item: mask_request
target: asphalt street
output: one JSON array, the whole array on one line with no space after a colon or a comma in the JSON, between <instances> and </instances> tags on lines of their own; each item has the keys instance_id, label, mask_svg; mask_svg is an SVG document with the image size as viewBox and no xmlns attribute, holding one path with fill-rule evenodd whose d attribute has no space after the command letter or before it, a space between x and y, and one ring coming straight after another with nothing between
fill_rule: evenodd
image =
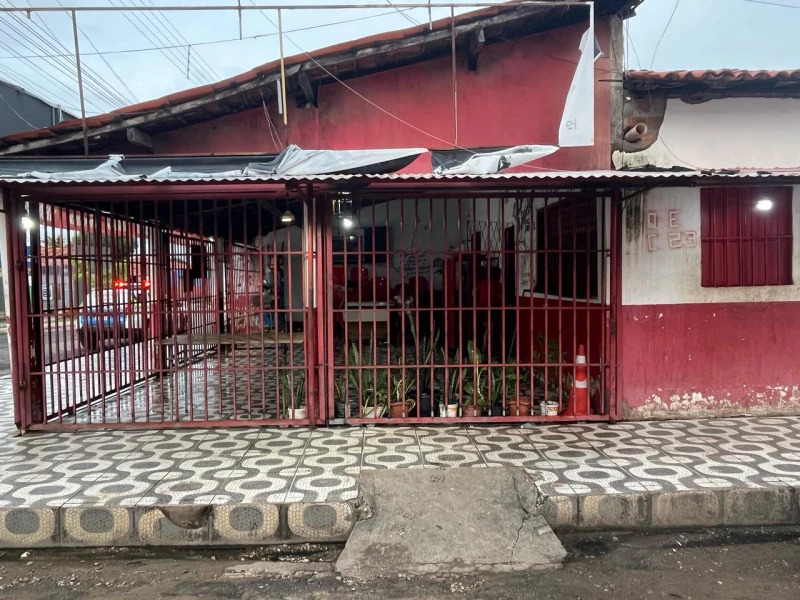
<instances>
[{"instance_id":1,"label":"asphalt street","mask_svg":"<svg viewBox=\"0 0 800 600\"><path fill-rule=\"evenodd\" d=\"M701 532L572 534L560 537L570 553L562 570L509 574L377 579L369 581L344 581L330 570L340 547L304 547L197 551L160 549L62 550L5 551L0 554L0 598L19 600L151 600L155 598L213 600L439 600L458 598L477 600L568 599L650 599L796 600L800 586L800 528L710 529ZM303 562L308 570L302 577L286 576L280 562ZM230 574L244 565L262 565L263 573L255 577L235 578ZM316 574L314 565L323 566Z\"/></svg>"}]
</instances>

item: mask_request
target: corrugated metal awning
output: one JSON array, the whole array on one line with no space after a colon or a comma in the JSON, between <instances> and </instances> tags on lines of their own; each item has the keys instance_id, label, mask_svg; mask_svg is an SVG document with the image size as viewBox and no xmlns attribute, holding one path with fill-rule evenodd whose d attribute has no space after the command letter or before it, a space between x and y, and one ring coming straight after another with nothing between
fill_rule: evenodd
<instances>
[{"instance_id":1,"label":"corrugated metal awning","mask_svg":"<svg viewBox=\"0 0 800 600\"><path fill-rule=\"evenodd\" d=\"M184 177L161 177L144 175L132 177L97 179L54 178L42 179L32 177L6 176L0 175L0 183L13 184L31 184L47 186L85 184L118 185L216 183L223 184L272 183L324 183L347 182L366 184L374 182L405 182L409 183L452 182L504 182L536 185L567 182L601 184L626 184L639 185L645 182L686 184L724 180L737 181L768 181L800 182L800 171L743 171L739 172L695 171L621 171L607 170L585 171L549 171L502 173L483 175L464 174L404 173L372 174L335 174L295 176L287 175L209 175L195 174Z\"/></svg>"}]
</instances>

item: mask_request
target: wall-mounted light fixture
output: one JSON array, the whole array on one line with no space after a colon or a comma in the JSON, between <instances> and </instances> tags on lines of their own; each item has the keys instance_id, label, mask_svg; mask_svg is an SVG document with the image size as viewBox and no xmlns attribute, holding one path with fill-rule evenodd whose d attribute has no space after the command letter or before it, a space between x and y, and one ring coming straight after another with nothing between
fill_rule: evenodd
<instances>
[{"instance_id":1,"label":"wall-mounted light fixture","mask_svg":"<svg viewBox=\"0 0 800 600\"><path fill-rule=\"evenodd\" d=\"M760 198L756 203L755 207L757 211L764 212L768 212L772 210L773 206L773 201L768 198Z\"/></svg>"}]
</instances>

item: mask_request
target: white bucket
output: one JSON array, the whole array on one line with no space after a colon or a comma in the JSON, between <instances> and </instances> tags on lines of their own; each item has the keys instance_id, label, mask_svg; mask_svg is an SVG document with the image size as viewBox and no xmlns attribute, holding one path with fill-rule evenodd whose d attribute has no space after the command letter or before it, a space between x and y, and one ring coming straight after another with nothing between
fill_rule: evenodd
<instances>
[{"instance_id":1,"label":"white bucket","mask_svg":"<svg viewBox=\"0 0 800 600\"><path fill-rule=\"evenodd\" d=\"M540 414L544 416L558 416L558 403L553 401L542 401L539 405L540 410Z\"/></svg>"},{"instance_id":2,"label":"white bucket","mask_svg":"<svg viewBox=\"0 0 800 600\"><path fill-rule=\"evenodd\" d=\"M458 417L458 413L459 407L457 404L449 404L445 405L445 409L446 417L451 418Z\"/></svg>"}]
</instances>

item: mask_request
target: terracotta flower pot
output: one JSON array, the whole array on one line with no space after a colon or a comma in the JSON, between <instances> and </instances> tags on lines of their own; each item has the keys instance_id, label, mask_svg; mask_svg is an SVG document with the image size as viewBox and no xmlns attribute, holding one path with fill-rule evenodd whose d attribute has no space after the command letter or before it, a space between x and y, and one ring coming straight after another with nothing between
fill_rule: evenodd
<instances>
[{"instance_id":1,"label":"terracotta flower pot","mask_svg":"<svg viewBox=\"0 0 800 600\"><path fill-rule=\"evenodd\" d=\"M509 416L530 416L532 403L530 397L518 397L509 402Z\"/></svg>"},{"instance_id":2,"label":"terracotta flower pot","mask_svg":"<svg viewBox=\"0 0 800 600\"><path fill-rule=\"evenodd\" d=\"M399 402L395 403L390 403L390 417L394 419L397 418L402 418L410 415L411 410L410 409L411 403L407 402Z\"/></svg>"},{"instance_id":3,"label":"terracotta flower pot","mask_svg":"<svg viewBox=\"0 0 800 600\"><path fill-rule=\"evenodd\" d=\"M462 407L462 417L478 417L482 416L483 410L481 406L475 405L468 405Z\"/></svg>"}]
</instances>

